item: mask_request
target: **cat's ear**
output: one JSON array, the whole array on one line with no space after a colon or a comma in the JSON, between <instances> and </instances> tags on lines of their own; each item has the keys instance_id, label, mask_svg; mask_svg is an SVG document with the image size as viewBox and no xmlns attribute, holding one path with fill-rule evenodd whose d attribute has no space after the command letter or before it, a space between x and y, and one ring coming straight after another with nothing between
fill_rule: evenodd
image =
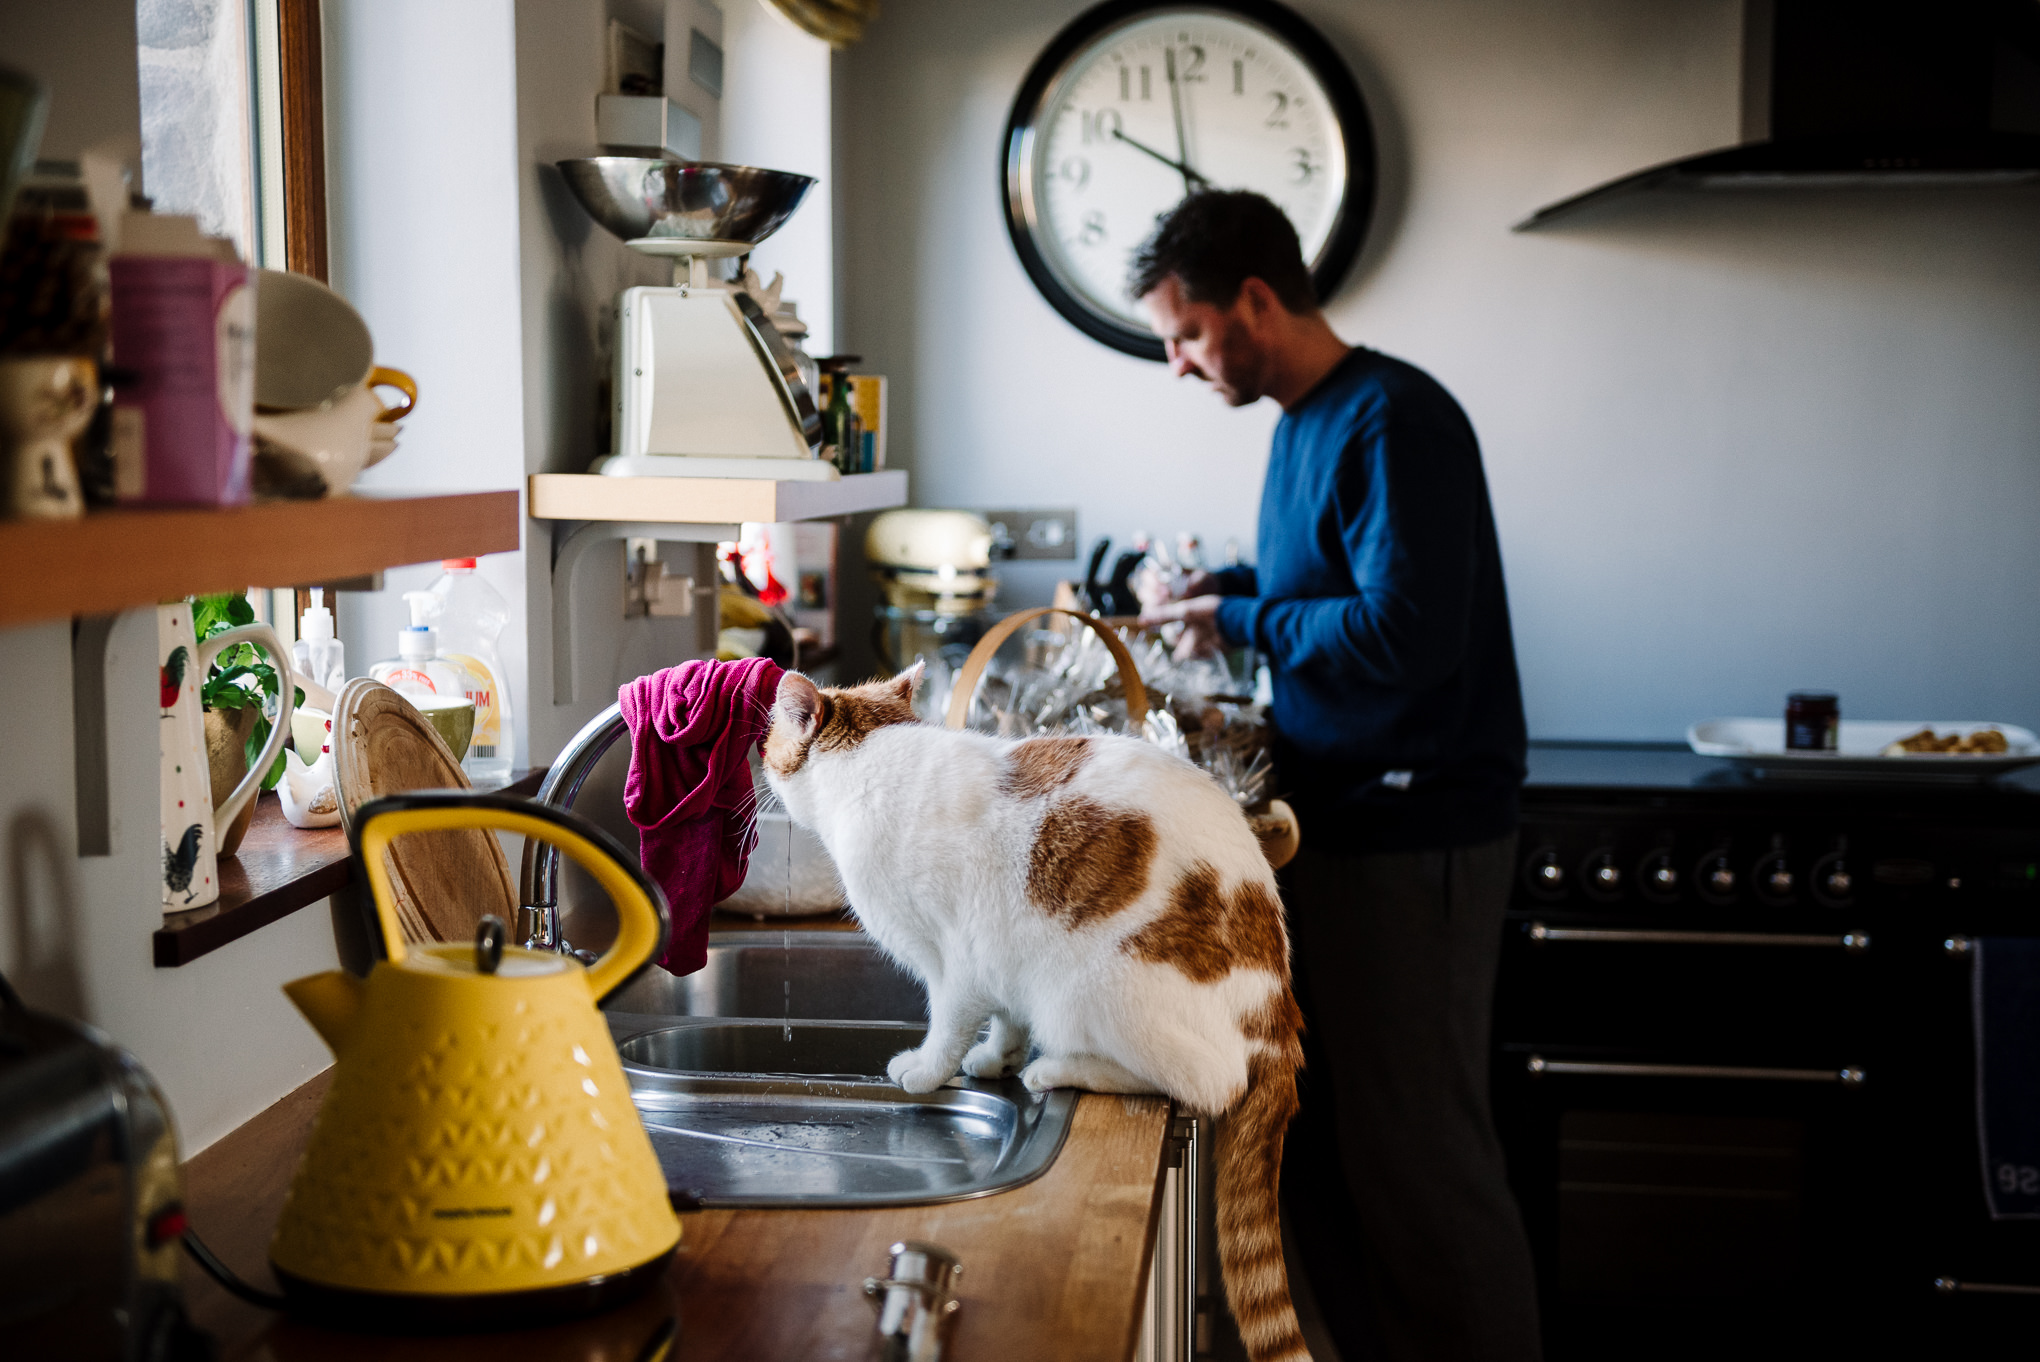
<instances>
[{"instance_id":1,"label":"cat's ear","mask_svg":"<svg viewBox=\"0 0 2040 1362\"><path fill-rule=\"evenodd\" d=\"M889 686L901 702L911 705L915 693L924 677L925 669L924 661L917 658L913 665L892 679Z\"/></svg>"},{"instance_id":2,"label":"cat's ear","mask_svg":"<svg viewBox=\"0 0 2040 1362\"><path fill-rule=\"evenodd\" d=\"M821 706L821 699L818 689L809 678L799 672L787 672L782 676L777 693L774 713L775 721L785 723L803 740L812 733L816 725Z\"/></svg>"}]
</instances>

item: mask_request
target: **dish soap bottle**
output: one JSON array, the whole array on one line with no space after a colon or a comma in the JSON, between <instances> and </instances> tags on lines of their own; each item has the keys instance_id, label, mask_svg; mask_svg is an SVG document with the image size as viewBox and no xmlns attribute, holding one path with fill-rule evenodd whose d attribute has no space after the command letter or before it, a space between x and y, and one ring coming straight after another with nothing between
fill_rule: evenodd
<instances>
[{"instance_id":1,"label":"dish soap bottle","mask_svg":"<svg viewBox=\"0 0 2040 1362\"><path fill-rule=\"evenodd\" d=\"M404 598L410 606L413 624L398 632L398 658L374 664L369 676L413 700L434 697L461 697L466 691L466 677L457 665L440 657L438 631L427 622L437 603L428 591L405 592Z\"/></svg>"},{"instance_id":2,"label":"dish soap bottle","mask_svg":"<svg viewBox=\"0 0 2040 1362\"><path fill-rule=\"evenodd\" d=\"M495 645L510 615L509 603L477 573L475 558L442 560L443 575L429 590L435 598L442 656L462 669L468 677L467 696L475 702L474 733L463 767L476 789L495 789L509 782L514 751L514 731L511 695Z\"/></svg>"},{"instance_id":3,"label":"dish soap bottle","mask_svg":"<svg viewBox=\"0 0 2040 1362\"><path fill-rule=\"evenodd\" d=\"M345 684L344 643L336 637L332 611L323 604L323 588L315 587L310 589L311 604L301 615L299 637L293 647L293 669L336 694Z\"/></svg>"}]
</instances>

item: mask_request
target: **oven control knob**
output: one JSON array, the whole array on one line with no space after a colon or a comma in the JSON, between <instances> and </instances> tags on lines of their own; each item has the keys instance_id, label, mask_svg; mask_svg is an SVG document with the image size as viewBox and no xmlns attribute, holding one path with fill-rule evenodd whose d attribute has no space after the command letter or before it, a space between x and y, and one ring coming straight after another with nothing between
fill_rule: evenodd
<instances>
[{"instance_id":1,"label":"oven control knob","mask_svg":"<svg viewBox=\"0 0 2040 1362\"><path fill-rule=\"evenodd\" d=\"M1739 879L1725 849L1710 854L1702 860L1696 871L1696 879L1703 895L1717 902L1726 902L1735 898L1739 885Z\"/></svg>"},{"instance_id":2,"label":"oven control knob","mask_svg":"<svg viewBox=\"0 0 2040 1362\"><path fill-rule=\"evenodd\" d=\"M1646 857L1639 869L1639 880L1642 891L1647 897L1668 903L1676 899L1681 885L1681 876L1669 850L1661 849Z\"/></svg>"},{"instance_id":3,"label":"oven control knob","mask_svg":"<svg viewBox=\"0 0 2040 1362\"><path fill-rule=\"evenodd\" d=\"M1525 879L1532 891L1542 896L1552 897L1563 896L1568 887L1567 873L1556 850L1547 848L1532 855L1525 867Z\"/></svg>"},{"instance_id":4,"label":"oven control knob","mask_svg":"<svg viewBox=\"0 0 2040 1362\"><path fill-rule=\"evenodd\" d=\"M1811 889L1816 900L1827 906L1840 907L1850 906L1854 900L1854 877L1843 854L1835 851L1814 866L1811 875Z\"/></svg>"},{"instance_id":5,"label":"oven control knob","mask_svg":"<svg viewBox=\"0 0 2040 1362\"><path fill-rule=\"evenodd\" d=\"M1787 906L1794 901L1797 882L1796 875L1790 867L1783 850L1774 850L1757 862L1753 870L1753 888L1756 895L1762 902L1774 906Z\"/></svg>"},{"instance_id":6,"label":"oven control knob","mask_svg":"<svg viewBox=\"0 0 2040 1362\"><path fill-rule=\"evenodd\" d=\"M1582 878L1587 891L1596 898L1611 900L1620 897L1627 877L1616 861L1613 850L1603 849L1589 855L1582 867Z\"/></svg>"}]
</instances>

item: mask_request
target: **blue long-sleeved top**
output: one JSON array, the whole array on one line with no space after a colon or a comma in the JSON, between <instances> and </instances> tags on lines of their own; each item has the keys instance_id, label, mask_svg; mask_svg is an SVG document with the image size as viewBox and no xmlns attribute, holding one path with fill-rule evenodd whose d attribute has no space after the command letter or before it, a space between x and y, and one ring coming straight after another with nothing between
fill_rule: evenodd
<instances>
[{"instance_id":1,"label":"blue long-sleeved top","mask_svg":"<svg viewBox=\"0 0 2040 1362\"><path fill-rule=\"evenodd\" d=\"M1218 625L1230 644L1255 644L1270 660L1278 772L1308 830L1327 850L1410 850L1472 845L1513 829L1524 768L1525 729L1498 544L1476 437L1457 401L1423 370L1376 352L1356 348L1280 421L1275 434L1259 515L1257 568L1222 572Z\"/></svg>"}]
</instances>

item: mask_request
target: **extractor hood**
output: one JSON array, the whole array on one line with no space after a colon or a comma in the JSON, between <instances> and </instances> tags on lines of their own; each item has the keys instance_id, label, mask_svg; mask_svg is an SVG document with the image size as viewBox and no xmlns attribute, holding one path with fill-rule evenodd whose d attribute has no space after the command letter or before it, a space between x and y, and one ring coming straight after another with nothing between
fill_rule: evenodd
<instances>
[{"instance_id":1,"label":"extractor hood","mask_svg":"<svg viewBox=\"0 0 2040 1362\"><path fill-rule=\"evenodd\" d=\"M1647 168L1546 206L1514 226L1519 231L1545 227L1600 201L1648 190L2004 184L2040 181L2040 0L1747 0L1743 44L1743 144Z\"/></svg>"}]
</instances>

